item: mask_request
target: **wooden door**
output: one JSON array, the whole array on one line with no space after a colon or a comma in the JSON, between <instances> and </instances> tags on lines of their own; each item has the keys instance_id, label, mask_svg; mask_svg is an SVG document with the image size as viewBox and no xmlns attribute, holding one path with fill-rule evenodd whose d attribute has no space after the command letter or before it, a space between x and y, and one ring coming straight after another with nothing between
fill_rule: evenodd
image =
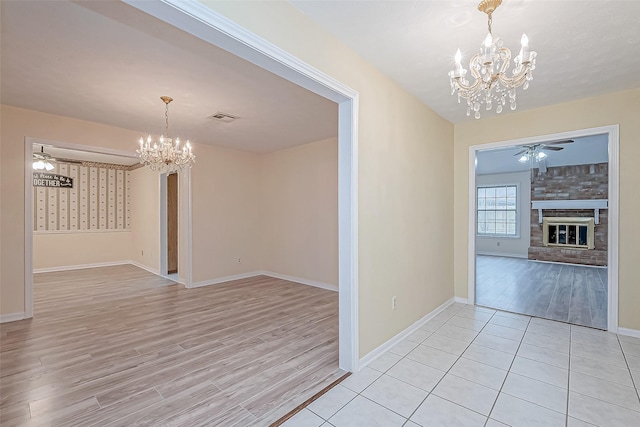
<instances>
[{"instance_id":1,"label":"wooden door","mask_svg":"<svg viewBox=\"0 0 640 427\"><path fill-rule=\"evenodd\" d=\"M168 243L167 253L168 259L167 258L168 274L173 274L178 272L178 173L173 173L167 176L167 245Z\"/></svg>"}]
</instances>

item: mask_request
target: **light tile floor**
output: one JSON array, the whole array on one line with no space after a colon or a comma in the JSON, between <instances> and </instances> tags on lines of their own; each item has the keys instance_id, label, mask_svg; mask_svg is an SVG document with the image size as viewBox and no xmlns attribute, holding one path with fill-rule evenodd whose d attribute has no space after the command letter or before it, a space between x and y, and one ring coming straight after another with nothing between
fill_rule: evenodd
<instances>
[{"instance_id":1,"label":"light tile floor","mask_svg":"<svg viewBox=\"0 0 640 427\"><path fill-rule=\"evenodd\" d=\"M484 426L489 427L512 426L608 426L623 427L640 426L640 339L552 321L455 303L358 373L351 376L282 425L286 427L305 427Z\"/></svg>"}]
</instances>

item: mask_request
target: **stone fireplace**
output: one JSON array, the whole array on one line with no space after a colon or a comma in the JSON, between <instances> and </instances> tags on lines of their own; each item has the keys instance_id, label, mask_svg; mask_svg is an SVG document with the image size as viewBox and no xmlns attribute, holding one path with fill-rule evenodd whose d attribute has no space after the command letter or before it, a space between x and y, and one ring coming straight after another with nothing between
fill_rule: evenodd
<instances>
[{"instance_id":1,"label":"stone fireplace","mask_svg":"<svg viewBox=\"0 0 640 427\"><path fill-rule=\"evenodd\" d=\"M600 266L606 266L608 261L608 163L601 164L548 167L546 173L540 174L538 170L534 170L531 189L532 200L530 246L528 252L528 259L536 260Z\"/></svg>"}]
</instances>

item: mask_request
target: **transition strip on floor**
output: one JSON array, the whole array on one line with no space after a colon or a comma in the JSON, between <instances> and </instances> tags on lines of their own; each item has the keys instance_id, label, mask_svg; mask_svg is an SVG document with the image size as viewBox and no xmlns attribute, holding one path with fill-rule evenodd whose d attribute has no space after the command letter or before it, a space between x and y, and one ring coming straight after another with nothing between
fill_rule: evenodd
<instances>
[{"instance_id":1,"label":"transition strip on floor","mask_svg":"<svg viewBox=\"0 0 640 427\"><path fill-rule=\"evenodd\" d=\"M285 415L275 422L270 425L270 427L278 427L294 416L323 395L329 391L344 380L352 374L348 372L342 376L302 403Z\"/></svg>"}]
</instances>

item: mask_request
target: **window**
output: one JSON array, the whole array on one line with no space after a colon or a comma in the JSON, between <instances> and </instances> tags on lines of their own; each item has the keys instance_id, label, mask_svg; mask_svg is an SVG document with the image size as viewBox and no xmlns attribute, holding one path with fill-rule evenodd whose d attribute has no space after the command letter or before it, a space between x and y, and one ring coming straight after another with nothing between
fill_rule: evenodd
<instances>
[{"instance_id":1,"label":"window","mask_svg":"<svg viewBox=\"0 0 640 427\"><path fill-rule=\"evenodd\" d=\"M507 185L505 186L490 186L477 188L477 234L481 236L506 236L517 237L517 185Z\"/></svg>"}]
</instances>

